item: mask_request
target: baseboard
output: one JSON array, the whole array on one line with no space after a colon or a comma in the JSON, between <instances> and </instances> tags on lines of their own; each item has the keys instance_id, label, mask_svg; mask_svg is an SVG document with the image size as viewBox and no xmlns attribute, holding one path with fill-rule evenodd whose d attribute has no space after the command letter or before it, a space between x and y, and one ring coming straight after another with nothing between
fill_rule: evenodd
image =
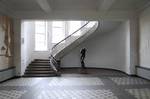
<instances>
[{"instance_id":1,"label":"baseboard","mask_svg":"<svg viewBox=\"0 0 150 99\"><path fill-rule=\"evenodd\" d=\"M86 67L86 69L97 69L110 70L121 72L125 74L130 75L125 72L120 70L108 68L104 68L94 67ZM60 69L81 69L81 67L60 67Z\"/></svg>"},{"instance_id":2,"label":"baseboard","mask_svg":"<svg viewBox=\"0 0 150 99\"><path fill-rule=\"evenodd\" d=\"M136 72L137 76L144 78L148 80L150 80L150 68L148 68L141 66L136 66Z\"/></svg>"},{"instance_id":3,"label":"baseboard","mask_svg":"<svg viewBox=\"0 0 150 99\"><path fill-rule=\"evenodd\" d=\"M0 70L0 82L2 82L12 78L15 77L15 67L10 67L12 68L8 68L6 69Z\"/></svg>"},{"instance_id":4,"label":"baseboard","mask_svg":"<svg viewBox=\"0 0 150 99\"><path fill-rule=\"evenodd\" d=\"M136 68L141 68L147 70L149 70L150 72L150 68L145 67L141 66L136 66Z\"/></svg>"}]
</instances>

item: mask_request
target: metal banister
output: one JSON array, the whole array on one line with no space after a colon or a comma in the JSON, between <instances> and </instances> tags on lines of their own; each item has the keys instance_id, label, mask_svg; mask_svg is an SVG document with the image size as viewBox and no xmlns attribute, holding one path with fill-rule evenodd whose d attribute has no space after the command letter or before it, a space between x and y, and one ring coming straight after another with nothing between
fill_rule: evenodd
<instances>
[{"instance_id":1,"label":"metal banister","mask_svg":"<svg viewBox=\"0 0 150 99\"><path fill-rule=\"evenodd\" d=\"M70 37L77 32L83 28L88 24L89 24L89 20L88 22L75 31L71 34L69 35L59 42L52 47L52 50L58 45L62 42L69 38Z\"/></svg>"},{"instance_id":2,"label":"metal banister","mask_svg":"<svg viewBox=\"0 0 150 99\"><path fill-rule=\"evenodd\" d=\"M56 59L56 56L52 53L54 52L55 54L55 50L57 53L57 49L59 51L57 48L58 45L58 48L60 44L61 45L62 42L66 40L70 40L68 38L72 37L73 34L74 36L74 34L79 32L77 31L83 30L81 29L85 29L83 28L87 26L86 30L87 28L87 31L83 31L83 33L86 33L90 31L88 30L91 30L96 29L92 27L96 26L97 26L97 22L95 23L94 21L94 25L91 27L88 27L89 24L90 26L90 21L87 21L84 25L79 28L71 34L66 37L59 42L55 44L52 48L52 50L50 58L50 63L52 67L56 72L57 74L59 72L60 64L60 59L59 61L57 57ZM61 46L60 45L61 49L63 49L63 46ZM81 37L84 35L79 36ZM91 29L92 28L94 29Z\"/></svg>"}]
</instances>

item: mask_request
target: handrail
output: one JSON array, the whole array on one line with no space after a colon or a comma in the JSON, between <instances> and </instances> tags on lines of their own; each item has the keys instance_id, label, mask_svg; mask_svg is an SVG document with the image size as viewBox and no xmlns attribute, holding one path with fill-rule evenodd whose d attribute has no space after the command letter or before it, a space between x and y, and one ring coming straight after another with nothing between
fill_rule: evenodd
<instances>
[{"instance_id":1,"label":"handrail","mask_svg":"<svg viewBox=\"0 0 150 99\"><path fill-rule=\"evenodd\" d=\"M52 69L57 72L58 71L56 67L53 63L53 58L55 62L57 62L53 56L51 54L50 62Z\"/></svg>"},{"instance_id":2,"label":"handrail","mask_svg":"<svg viewBox=\"0 0 150 99\"><path fill-rule=\"evenodd\" d=\"M52 55L51 56L55 61L59 61Z\"/></svg>"},{"instance_id":3,"label":"handrail","mask_svg":"<svg viewBox=\"0 0 150 99\"><path fill-rule=\"evenodd\" d=\"M80 30L88 24L90 23L89 20L88 22L78 29L71 34L69 35L65 38L56 44L52 47L52 50L58 45L62 42L66 40L66 39L70 37L74 34Z\"/></svg>"}]
</instances>

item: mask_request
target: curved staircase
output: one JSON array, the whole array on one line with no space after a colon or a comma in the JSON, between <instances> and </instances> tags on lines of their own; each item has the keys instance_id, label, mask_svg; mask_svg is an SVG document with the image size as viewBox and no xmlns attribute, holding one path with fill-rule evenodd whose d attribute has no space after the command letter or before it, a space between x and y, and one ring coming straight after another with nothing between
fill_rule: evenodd
<instances>
[{"instance_id":1,"label":"curved staircase","mask_svg":"<svg viewBox=\"0 0 150 99\"><path fill-rule=\"evenodd\" d=\"M60 68L60 62L61 58L74 48L76 47L89 37L91 35L95 32L99 25L100 24L96 21L91 21L84 24L84 25L74 32L59 42L53 46L51 54L49 58L51 59L36 59L30 63L25 72L24 77L42 77L59 76L60 74L59 70Z\"/></svg>"},{"instance_id":2,"label":"curved staircase","mask_svg":"<svg viewBox=\"0 0 150 99\"><path fill-rule=\"evenodd\" d=\"M85 24L80 28L74 32L73 33L62 40L55 45L53 46L51 54L50 61L51 66L53 66L57 71L58 72L60 68L60 62L61 58L74 48L78 46L80 44L85 40L96 31L99 25L99 22L97 21L92 21L88 22ZM81 34L79 35L75 35L79 33L79 32L81 32Z\"/></svg>"},{"instance_id":3,"label":"curved staircase","mask_svg":"<svg viewBox=\"0 0 150 99\"><path fill-rule=\"evenodd\" d=\"M55 56L55 59L59 60L68 52L72 49L79 45L80 44L85 40L91 35L95 32L98 27L99 23L96 21L90 21L84 24L84 25L74 32L59 42L52 47L52 50L51 54L54 58ZM79 34L78 36L79 32L81 32L80 36Z\"/></svg>"}]
</instances>

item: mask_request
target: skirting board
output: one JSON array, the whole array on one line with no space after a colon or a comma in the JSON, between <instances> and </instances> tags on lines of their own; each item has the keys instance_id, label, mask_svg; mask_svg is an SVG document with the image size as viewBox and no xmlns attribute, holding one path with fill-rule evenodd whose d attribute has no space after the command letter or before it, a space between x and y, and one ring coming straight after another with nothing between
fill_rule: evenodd
<instances>
[{"instance_id":1,"label":"skirting board","mask_svg":"<svg viewBox=\"0 0 150 99\"><path fill-rule=\"evenodd\" d=\"M118 71L126 74L128 75L130 74L128 74L123 71L115 69L109 68L103 68L91 67L86 67L86 69L98 69L109 70ZM81 69L81 67L60 67L60 69Z\"/></svg>"},{"instance_id":2,"label":"skirting board","mask_svg":"<svg viewBox=\"0 0 150 99\"><path fill-rule=\"evenodd\" d=\"M3 69L5 70L0 70L0 82L2 82L15 76L15 67L10 67L12 68Z\"/></svg>"},{"instance_id":3,"label":"skirting board","mask_svg":"<svg viewBox=\"0 0 150 99\"><path fill-rule=\"evenodd\" d=\"M147 68L140 66L136 66L136 71L137 69L136 73L137 71L137 76L139 76L146 79L150 80L150 69L148 68Z\"/></svg>"}]
</instances>

